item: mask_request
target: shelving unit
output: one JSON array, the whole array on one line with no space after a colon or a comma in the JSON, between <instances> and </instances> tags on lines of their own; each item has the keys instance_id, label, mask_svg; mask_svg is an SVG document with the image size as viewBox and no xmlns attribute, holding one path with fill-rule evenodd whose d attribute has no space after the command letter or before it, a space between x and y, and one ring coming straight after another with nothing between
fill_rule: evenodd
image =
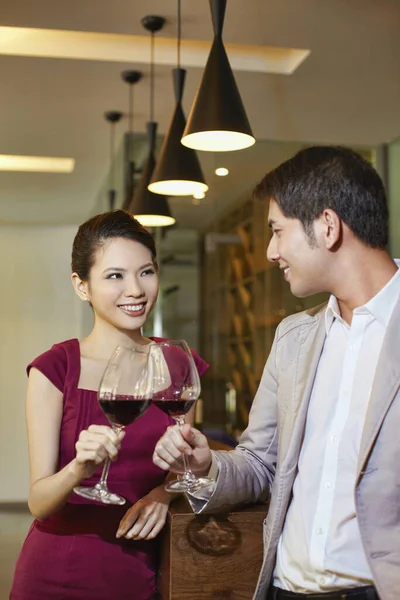
<instances>
[{"instance_id":1,"label":"shelving unit","mask_svg":"<svg viewBox=\"0 0 400 600\"><path fill-rule=\"evenodd\" d=\"M232 415L227 415L225 407L225 396L228 386L236 389L236 413L233 417L238 430L242 430L247 424L250 407L260 381L267 357L271 347L277 325L286 316L323 301L325 297L311 298L306 302L293 296L280 271L266 259L266 251L270 238L268 223L268 203L252 199L223 218L213 223L210 232L237 234L241 243L226 245L218 245L215 252L208 254L203 251L201 273L201 336L200 340L202 355L211 364L203 386L204 410L204 422L222 426L232 419Z\"/></svg>"}]
</instances>

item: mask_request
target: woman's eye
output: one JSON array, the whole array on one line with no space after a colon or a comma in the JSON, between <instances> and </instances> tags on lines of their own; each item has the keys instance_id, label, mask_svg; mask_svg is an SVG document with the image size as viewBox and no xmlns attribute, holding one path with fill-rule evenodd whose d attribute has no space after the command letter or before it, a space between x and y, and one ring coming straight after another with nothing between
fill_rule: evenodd
<instances>
[{"instance_id":1,"label":"woman's eye","mask_svg":"<svg viewBox=\"0 0 400 600\"><path fill-rule=\"evenodd\" d=\"M122 278L122 274L120 273L112 273L106 277L108 278L106 279L117 279Z\"/></svg>"},{"instance_id":2,"label":"woman's eye","mask_svg":"<svg viewBox=\"0 0 400 600\"><path fill-rule=\"evenodd\" d=\"M148 275L155 274L155 270L152 268L148 268L150 269L147 269L141 273L141 276L146 275Z\"/></svg>"}]
</instances>

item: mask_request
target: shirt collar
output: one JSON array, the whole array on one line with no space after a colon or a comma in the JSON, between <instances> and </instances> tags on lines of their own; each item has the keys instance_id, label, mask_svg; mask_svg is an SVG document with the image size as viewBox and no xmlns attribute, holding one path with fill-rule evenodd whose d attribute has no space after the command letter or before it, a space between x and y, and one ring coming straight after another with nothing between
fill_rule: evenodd
<instances>
[{"instance_id":1,"label":"shirt collar","mask_svg":"<svg viewBox=\"0 0 400 600\"><path fill-rule=\"evenodd\" d=\"M367 312L385 327L387 326L397 301L400 295L400 259L395 259L398 270L385 286L370 300L364 305L355 309L353 314L364 314ZM325 325L327 336L335 319L344 322L340 314L340 311L336 297L331 294L325 314Z\"/></svg>"},{"instance_id":2,"label":"shirt collar","mask_svg":"<svg viewBox=\"0 0 400 600\"><path fill-rule=\"evenodd\" d=\"M344 322L340 314L340 311L337 300L335 296L331 295L329 299L327 308L325 312L325 322L326 334L328 335L331 328L335 319L337 319L341 322Z\"/></svg>"}]
</instances>

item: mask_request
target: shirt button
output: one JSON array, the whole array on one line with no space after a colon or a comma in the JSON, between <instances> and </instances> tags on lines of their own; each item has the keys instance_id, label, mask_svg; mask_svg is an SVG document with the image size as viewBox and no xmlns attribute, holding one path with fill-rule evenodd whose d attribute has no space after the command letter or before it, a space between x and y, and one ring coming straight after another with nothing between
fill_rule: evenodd
<instances>
[{"instance_id":1,"label":"shirt button","mask_svg":"<svg viewBox=\"0 0 400 600\"><path fill-rule=\"evenodd\" d=\"M333 434L330 438L331 442L333 442L333 443L337 441L337 437L334 435Z\"/></svg>"},{"instance_id":2,"label":"shirt button","mask_svg":"<svg viewBox=\"0 0 400 600\"><path fill-rule=\"evenodd\" d=\"M325 584L325 580L326 581L324 577L320 577L319 580L320 584Z\"/></svg>"},{"instance_id":3,"label":"shirt button","mask_svg":"<svg viewBox=\"0 0 400 600\"><path fill-rule=\"evenodd\" d=\"M330 489L332 484L330 483L332 482L326 482L325 485L326 489Z\"/></svg>"},{"instance_id":4,"label":"shirt button","mask_svg":"<svg viewBox=\"0 0 400 600\"><path fill-rule=\"evenodd\" d=\"M350 344L350 349L353 350L355 350L355 344L353 343Z\"/></svg>"},{"instance_id":5,"label":"shirt button","mask_svg":"<svg viewBox=\"0 0 400 600\"><path fill-rule=\"evenodd\" d=\"M321 528L317 528L316 531L317 534L320 535L324 533L324 530Z\"/></svg>"}]
</instances>

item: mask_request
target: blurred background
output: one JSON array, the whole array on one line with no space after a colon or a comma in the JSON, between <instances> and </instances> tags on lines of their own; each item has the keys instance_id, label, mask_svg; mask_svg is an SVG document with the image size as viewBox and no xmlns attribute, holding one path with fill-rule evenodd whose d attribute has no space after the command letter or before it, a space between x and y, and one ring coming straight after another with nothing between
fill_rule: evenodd
<instances>
[{"instance_id":1,"label":"blurred background","mask_svg":"<svg viewBox=\"0 0 400 600\"><path fill-rule=\"evenodd\" d=\"M167 202L175 224L165 227L150 227L158 245L161 288L160 303L146 326L146 334L185 339L210 363L197 413L197 423L209 436L234 443L244 426L277 325L283 317L321 302L326 298L295 299L277 269L267 263L265 253L269 238L266 204L252 199L252 189L267 172L304 147L314 144L342 144L354 148L374 164L387 186L390 209L390 243L393 256L400 253L400 1L386 0L228 0L223 31L223 40L256 144L243 150L222 152L200 151L196 152L208 189L203 197L169 195ZM149 149L145 125L150 119L159 123L153 151L157 161L176 104L171 73L177 64L178 13L176 1L74 0L64 4L48 0L14 0L0 7L0 250L2 259L0 305L1 332L0 347L0 598L7 598L15 560L30 520L26 505L29 477L24 410L26 381L25 365L57 341L86 335L92 324L91 308L77 301L70 282L70 251L78 225L94 214L123 206L134 212L131 200L139 190ZM213 37L209 2L182 1L180 66L187 70L182 106L187 117L204 72ZM151 36L140 20L149 14L164 16L165 24L154 36L154 55L151 51ZM204 115L218 102L216 86L205 89ZM132 90L120 73L137 69L142 76ZM18 163L9 157L37 157L66 160ZM105 111L121 112L115 126L104 118ZM227 96L223 110L234 112L234 100ZM224 177L215 172L222 167L229 171Z\"/></svg>"}]
</instances>

